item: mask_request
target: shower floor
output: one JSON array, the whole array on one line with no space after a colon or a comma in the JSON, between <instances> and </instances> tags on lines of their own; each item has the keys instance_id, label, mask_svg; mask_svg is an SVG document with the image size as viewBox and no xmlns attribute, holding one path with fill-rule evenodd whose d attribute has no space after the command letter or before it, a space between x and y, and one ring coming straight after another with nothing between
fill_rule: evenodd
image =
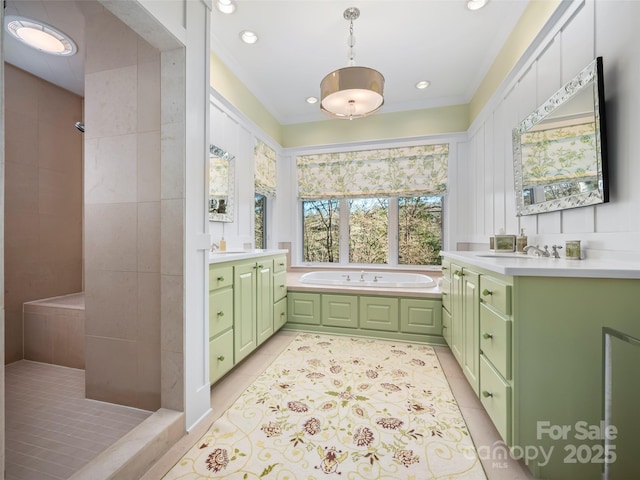
<instances>
[{"instance_id":1,"label":"shower floor","mask_svg":"<svg viewBox=\"0 0 640 480\"><path fill-rule=\"evenodd\" d=\"M85 398L85 372L82 370L26 360L22 360L5 366L6 441L5 460L5 480L55 480L67 479L148 417L153 412L92 400Z\"/></svg>"}]
</instances>

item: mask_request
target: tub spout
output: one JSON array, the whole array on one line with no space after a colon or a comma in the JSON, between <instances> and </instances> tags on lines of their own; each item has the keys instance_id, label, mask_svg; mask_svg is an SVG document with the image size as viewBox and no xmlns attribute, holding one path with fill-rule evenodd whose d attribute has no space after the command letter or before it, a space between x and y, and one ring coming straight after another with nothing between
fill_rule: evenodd
<instances>
[{"instance_id":1,"label":"tub spout","mask_svg":"<svg viewBox=\"0 0 640 480\"><path fill-rule=\"evenodd\" d=\"M361 271L360 280L360 282L364 282L365 281L364 276L365 275L364 271Z\"/></svg>"}]
</instances>

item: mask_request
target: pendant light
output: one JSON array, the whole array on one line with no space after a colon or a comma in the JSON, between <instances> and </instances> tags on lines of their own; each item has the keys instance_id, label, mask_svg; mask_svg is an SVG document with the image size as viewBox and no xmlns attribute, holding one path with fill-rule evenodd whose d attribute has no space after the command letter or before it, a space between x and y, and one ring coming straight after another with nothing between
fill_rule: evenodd
<instances>
[{"instance_id":1,"label":"pendant light","mask_svg":"<svg viewBox=\"0 0 640 480\"><path fill-rule=\"evenodd\" d=\"M383 92L384 84L384 78L382 74L375 70L367 67L355 66L355 38L353 32L353 21L359 17L360 13L358 8L352 7L345 10L343 15L345 19L349 21L349 35L348 39L349 53L349 63L347 67L336 70L325 76L321 82L321 110L333 118L348 119L361 118L373 114L381 108L384 102Z\"/></svg>"}]
</instances>

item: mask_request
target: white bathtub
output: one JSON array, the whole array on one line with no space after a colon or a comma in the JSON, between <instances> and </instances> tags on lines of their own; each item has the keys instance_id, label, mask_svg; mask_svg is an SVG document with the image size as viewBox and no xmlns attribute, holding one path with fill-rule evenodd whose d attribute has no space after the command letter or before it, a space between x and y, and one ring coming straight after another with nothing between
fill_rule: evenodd
<instances>
[{"instance_id":1,"label":"white bathtub","mask_svg":"<svg viewBox=\"0 0 640 480\"><path fill-rule=\"evenodd\" d=\"M409 287L422 288L435 287L436 283L432 278L426 275L420 274L393 272L354 271L314 271L303 274L298 280L303 283L321 285L355 286L360 287L405 288Z\"/></svg>"}]
</instances>

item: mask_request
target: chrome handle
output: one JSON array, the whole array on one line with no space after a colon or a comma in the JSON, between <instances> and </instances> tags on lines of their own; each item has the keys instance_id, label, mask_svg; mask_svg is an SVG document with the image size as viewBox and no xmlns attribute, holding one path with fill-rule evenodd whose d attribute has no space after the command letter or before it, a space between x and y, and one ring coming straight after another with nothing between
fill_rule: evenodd
<instances>
[{"instance_id":1,"label":"chrome handle","mask_svg":"<svg viewBox=\"0 0 640 480\"><path fill-rule=\"evenodd\" d=\"M454 275L459 276L464 276L464 273L462 271L456 270L454 273Z\"/></svg>"},{"instance_id":2,"label":"chrome handle","mask_svg":"<svg viewBox=\"0 0 640 480\"><path fill-rule=\"evenodd\" d=\"M219 317L223 317L224 315L224 311L218 311L217 314Z\"/></svg>"},{"instance_id":3,"label":"chrome handle","mask_svg":"<svg viewBox=\"0 0 640 480\"><path fill-rule=\"evenodd\" d=\"M280 288L285 288L285 285L280 285Z\"/></svg>"},{"instance_id":4,"label":"chrome handle","mask_svg":"<svg viewBox=\"0 0 640 480\"><path fill-rule=\"evenodd\" d=\"M493 295L493 291L486 289L485 288L482 292L483 297L484 296L488 296Z\"/></svg>"},{"instance_id":5,"label":"chrome handle","mask_svg":"<svg viewBox=\"0 0 640 480\"><path fill-rule=\"evenodd\" d=\"M223 360L224 362L225 358L223 355L221 355L217 357L217 360L222 362Z\"/></svg>"},{"instance_id":6,"label":"chrome handle","mask_svg":"<svg viewBox=\"0 0 640 480\"><path fill-rule=\"evenodd\" d=\"M222 282L224 282L224 278L223 276L219 276L218 278L217 276L217 281Z\"/></svg>"},{"instance_id":7,"label":"chrome handle","mask_svg":"<svg viewBox=\"0 0 640 480\"><path fill-rule=\"evenodd\" d=\"M486 332L482 334L483 339L493 339L493 335L489 333L486 333Z\"/></svg>"},{"instance_id":8,"label":"chrome handle","mask_svg":"<svg viewBox=\"0 0 640 480\"><path fill-rule=\"evenodd\" d=\"M493 397L493 393L486 391L482 391L482 393L483 397L487 398L489 397Z\"/></svg>"}]
</instances>

